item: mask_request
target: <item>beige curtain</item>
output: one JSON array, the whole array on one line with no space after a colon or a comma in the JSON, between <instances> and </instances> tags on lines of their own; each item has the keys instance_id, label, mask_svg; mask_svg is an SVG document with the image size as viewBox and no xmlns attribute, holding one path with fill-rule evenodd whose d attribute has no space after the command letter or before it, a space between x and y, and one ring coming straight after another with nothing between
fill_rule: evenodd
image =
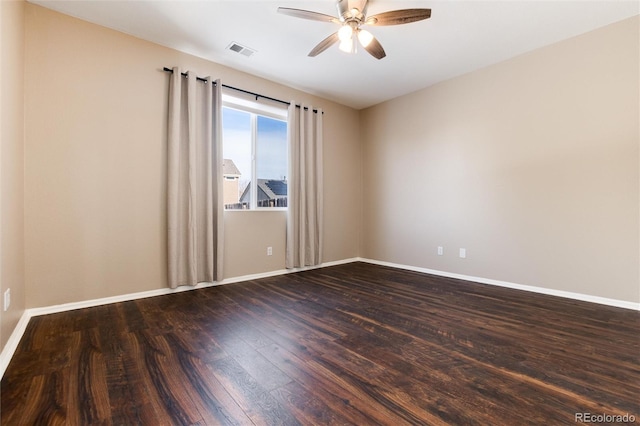
<instances>
[{"instance_id":1,"label":"beige curtain","mask_svg":"<svg viewBox=\"0 0 640 426\"><path fill-rule=\"evenodd\" d=\"M187 79L181 75L181 70L175 67L171 76L169 88L168 129L168 189L167 193L168 223L168 280L170 288L222 280L223 209L222 186L221 90L221 84L206 77L206 82L198 81L194 72L187 72Z\"/></svg>"},{"instance_id":2,"label":"beige curtain","mask_svg":"<svg viewBox=\"0 0 640 426\"><path fill-rule=\"evenodd\" d=\"M321 264L323 225L323 149L322 145L323 133L322 110L315 112L313 108L302 105L298 108L293 100L289 108L288 121L289 157L288 200L286 251L286 268L294 268Z\"/></svg>"}]
</instances>

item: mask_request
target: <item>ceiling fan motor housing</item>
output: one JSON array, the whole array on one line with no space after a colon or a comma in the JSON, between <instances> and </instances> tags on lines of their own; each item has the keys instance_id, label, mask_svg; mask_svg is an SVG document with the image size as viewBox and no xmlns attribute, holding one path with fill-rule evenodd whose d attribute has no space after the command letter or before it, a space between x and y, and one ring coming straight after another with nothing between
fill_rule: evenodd
<instances>
[{"instance_id":1,"label":"ceiling fan motor housing","mask_svg":"<svg viewBox=\"0 0 640 426\"><path fill-rule=\"evenodd\" d=\"M337 0L337 8L340 19L343 22L351 20L361 20L365 17L368 0Z\"/></svg>"}]
</instances>

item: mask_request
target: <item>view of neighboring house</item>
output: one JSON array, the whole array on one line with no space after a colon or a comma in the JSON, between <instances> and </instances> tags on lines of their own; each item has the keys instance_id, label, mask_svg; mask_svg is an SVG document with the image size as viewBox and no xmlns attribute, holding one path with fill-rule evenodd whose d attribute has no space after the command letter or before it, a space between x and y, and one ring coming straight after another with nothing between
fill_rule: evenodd
<instances>
[{"instance_id":1,"label":"view of neighboring house","mask_svg":"<svg viewBox=\"0 0 640 426\"><path fill-rule=\"evenodd\" d=\"M224 204L226 209L248 209L251 202L251 185L246 185L241 195L240 179L242 175L232 159L223 159L224 193ZM275 179L257 179L257 207L287 207L287 183L286 179L279 180Z\"/></svg>"},{"instance_id":2,"label":"view of neighboring house","mask_svg":"<svg viewBox=\"0 0 640 426\"><path fill-rule=\"evenodd\" d=\"M232 159L223 159L223 173L224 181L223 185L224 201L225 206L238 203L240 195L239 181L241 176L241 173L235 164Z\"/></svg>"},{"instance_id":3,"label":"view of neighboring house","mask_svg":"<svg viewBox=\"0 0 640 426\"><path fill-rule=\"evenodd\" d=\"M287 183L286 179L281 180L265 179L257 179L257 203L258 207L287 207ZM247 204L251 202L251 186L248 185L240 198L240 203Z\"/></svg>"}]
</instances>

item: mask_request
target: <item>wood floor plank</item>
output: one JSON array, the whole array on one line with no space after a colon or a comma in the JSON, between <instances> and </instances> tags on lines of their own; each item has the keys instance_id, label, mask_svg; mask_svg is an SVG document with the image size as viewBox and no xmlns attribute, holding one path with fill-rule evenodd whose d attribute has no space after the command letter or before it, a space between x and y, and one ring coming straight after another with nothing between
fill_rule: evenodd
<instances>
[{"instance_id":1,"label":"wood floor plank","mask_svg":"<svg viewBox=\"0 0 640 426\"><path fill-rule=\"evenodd\" d=\"M1 425L281 425L309 424L400 425L404 424L453 425L575 424L575 413L633 415L640 425L640 312L360 263L353 263L327 268L32 318L1 381Z\"/></svg>"},{"instance_id":2,"label":"wood floor plank","mask_svg":"<svg viewBox=\"0 0 640 426\"><path fill-rule=\"evenodd\" d=\"M322 400L318 398L310 391L304 388L297 383L293 381L270 392L271 394L290 410L303 424L324 425L357 425L343 416L339 410L335 410L325 404Z\"/></svg>"},{"instance_id":3,"label":"wood floor plank","mask_svg":"<svg viewBox=\"0 0 640 426\"><path fill-rule=\"evenodd\" d=\"M221 360L216 360L210 364L211 371L247 414L253 423L257 425L295 425L300 423L274 398L253 379L233 358L229 357Z\"/></svg>"},{"instance_id":4,"label":"wood floor plank","mask_svg":"<svg viewBox=\"0 0 640 426\"><path fill-rule=\"evenodd\" d=\"M105 370L105 377L110 405L119 408L111 412L112 416L112 423L116 425L133 424L141 424L142 418L140 414L141 410L137 403L128 380L125 351L125 339L124 334L127 330L122 303L100 307L97 315L102 319L98 324L98 337L104 358Z\"/></svg>"},{"instance_id":5,"label":"wood floor plank","mask_svg":"<svg viewBox=\"0 0 640 426\"><path fill-rule=\"evenodd\" d=\"M172 400L163 393L164 387L164 381L159 377L155 359L157 350L149 341L148 337L143 336L144 330L139 328L138 331L124 333L123 338L124 358L123 362L125 369L128 384L130 387L133 399L136 405L136 417L140 419L142 424L156 424L171 425L176 421L180 421L182 412L172 413ZM161 382L156 383L155 379Z\"/></svg>"},{"instance_id":6,"label":"wood floor plank","mask_svg":"<svg viewBox=\"0 0 640 426\"><path fill-rule=\"evenodd\" d=\"M303 360L298 356L275 344L259 349L259 351L290 376L296 378L296 383L307 392L323 402L323 404L339 414L353 424L359 425L380 424L375 419L375 407L367 408L357 400L354 402L355 395L349 393L337 384L327 379L326 382L316 379L315 372L308 368Z\"/></svg>"},{"instance_id":7,"label":"wood floor plank","mask_svg":"<svg viewBox=\"0 0 640 426\"><path fill-rule=\"evenodd\" d=\"M81 328L73 333L76 338L70 348L73 355L69 361L69 368L67 397L66 401L68 421L72 424L111 424L111 410L106 379L106 368L101 350L98 343L97 330L93 328Z\"/></svg>"}]
</instances>

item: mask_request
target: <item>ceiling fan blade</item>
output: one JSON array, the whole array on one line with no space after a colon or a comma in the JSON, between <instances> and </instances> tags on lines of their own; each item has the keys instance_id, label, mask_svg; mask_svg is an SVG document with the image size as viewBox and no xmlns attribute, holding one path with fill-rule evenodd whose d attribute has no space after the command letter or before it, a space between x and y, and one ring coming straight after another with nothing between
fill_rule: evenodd
<instances>
[{"instance_id":1,"label":"ceiling fan blade","mask_svg":"<svg viewBox=\"0 0 640 426\"><path fill-rule=\"evenodd\" d=\"M312 57L316 56L324 51L332 45L339 41L338 32L332 34L323 40L317 45L312 49L308 56Z\"/></svg>"},{"instance_id":2,"label":"ceiling fan blade","mask_svg":"<svg viewBox=\"0 0 640 426\"><path fill-rule=\"evenodd\" d=\"M378 60L383 58L387 55L386 54L382 46L379 42L375 37L373 37L367 46L363 46L367 52L371 54L373 56Z\"/></svg>"},{"instance_id":3,"label":"ceiling fan blade","mask_svg":"<svg viewBox=\"0 0 640 426\"><path fill-rule=\"evenodd\" d=\"M340 20L333 16L328 15L316 12L298 9L280 7L277 9L278 13L279 13L299 18L325 22L329 22L340 23Z\"/></svg>"},{"instance_id":4,"label":"ceiling fan blade","mask_svg":"<svg viewBox=\"0 0 640 426\"><path fill-rule=\"evenodd\" d=\"M339 17L343 20L348 16L349 8L348 0L338 0L336 4L336 5L338 12Z\"/></svg>"},{"instance_id":5,"label":"ceiling fan blade","mask_svg":"<svg viewBox=\"0 0 640 426\"><path fill-rule=\"evenodd\" d=\"M367 18L364 24L382 26L386 25L396 25L409 23L426 19L431 16L431 9L403 9L392 11L384 12Z\"/></svg>"}]
</instances>

